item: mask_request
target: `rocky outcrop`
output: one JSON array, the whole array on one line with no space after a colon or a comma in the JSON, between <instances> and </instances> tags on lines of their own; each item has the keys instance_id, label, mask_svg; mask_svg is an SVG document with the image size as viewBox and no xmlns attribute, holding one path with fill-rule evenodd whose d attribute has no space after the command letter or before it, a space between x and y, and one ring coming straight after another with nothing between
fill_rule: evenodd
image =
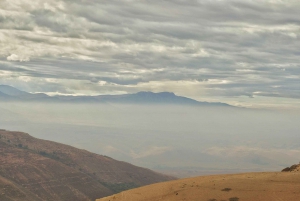
<instances>
[{"instance_id":1,"label":"rocky outcrop","mask_svg":"<svg viewBox=\"0 0 300 201\"><path fill-rule=\"evenodd\" d=\"M291 165L293 166L285 168L281 171L284 172L296 172L300 171L300 164L294 164L296 165Z\"/></svg>"}]
</instances>

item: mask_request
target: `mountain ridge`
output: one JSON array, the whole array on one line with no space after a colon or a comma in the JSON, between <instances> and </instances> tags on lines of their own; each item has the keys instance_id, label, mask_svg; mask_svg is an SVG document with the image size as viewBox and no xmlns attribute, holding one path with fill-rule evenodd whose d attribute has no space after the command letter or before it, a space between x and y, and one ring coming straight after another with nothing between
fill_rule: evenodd
<instances>
[{"instance_id":1,"label":"mountain ridge","mask_svg":"<svg viewBox=\"0 0 300 201\"><path fill-rule=\"evenodd\" d=\"M159 182L175 179L174 177L164 175L145 168L137 167L125 162L115 160L109 157L92 153L85 150L75 148L71 146L32 137L28 134L20 132L13 132L0 129L0 201L64 201L70 200L75 201L93 201L97 198L107 196L124 190Z\"/></svg>"},{"instance_id":2,"label":"mountain ridge","mask_svg":"<svg viewBox=\"0 0 300 201\"><path fill-rule=\"evenodd\" d=\"M81 96L72 96L68 95L64 96L63 95L49 96L44 93L28 93L7 85L0 85L0 101L26 101L49 102L59 102L82 103L98 103L133 104L168 104L200 106L215 106L234 107L228 104L219 102L202 102L189 98L175 95L173 92L160 92L156 93L148 91L143 91L132 94L110 95Z\"/></svg>"},{"instance_id":3,"label":"mountain ridge","mask_svg":"<svg viewBox=\"0 0 300 201\"><path fill-rule=\"evenodd\" d=\"M7 85L0 85L0 92L1 92L10 96L15 96L26 95L30 94L30 93L22 91L11 86Z\"/></svg>"}]
</instances>

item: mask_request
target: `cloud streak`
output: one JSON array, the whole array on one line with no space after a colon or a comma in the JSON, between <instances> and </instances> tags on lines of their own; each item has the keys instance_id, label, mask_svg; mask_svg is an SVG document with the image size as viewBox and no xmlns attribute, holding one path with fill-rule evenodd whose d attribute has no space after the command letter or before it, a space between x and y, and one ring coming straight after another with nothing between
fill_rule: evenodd
<instances>
[{"instance_id":1,"label":"cloud streak","mask_svg":"<svg viewBox=\"0 0 300 201\"><path fill-rule=\"evenodd\" d=\"M126 93L149 89L159 91L167 89L179 94L188 96L214 98L226 102L227 98L238 97L278 97L299 99L300 90L297 86L300 76L299 46L300 22L298 15L300 3L295 0L284 2L277 0L259 0L201 1L194 0L150 1L127 0L119 1L79 1L59 0L51 1L39 0L34 2L23 0L10 1L5 0L0 2L0 74L3 84L10 84L25 90L66 93ZM189 90L178 89L173 83L192 83L186 86ZM38 87L35 82L41 83Z\"/></svg>"}]
</instances>

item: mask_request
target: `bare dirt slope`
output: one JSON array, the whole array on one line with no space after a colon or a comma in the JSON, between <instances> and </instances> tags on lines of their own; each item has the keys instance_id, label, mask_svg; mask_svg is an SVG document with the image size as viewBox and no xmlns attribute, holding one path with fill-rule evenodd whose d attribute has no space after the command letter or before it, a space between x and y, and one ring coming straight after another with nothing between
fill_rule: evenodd
<instances>
[{"instance_id":1,"label":"bare dirt slope","mask_svg":"<svg viewBox=\"0 0 300 201\"><path fill-rule=\"evenodd\" d=\"M125 190L154 183L175 179L143 168L137 167L127 163L115 160L111 158L91 153L85 150L78 149L73 147L49 141L34 138L27 134L19 132L11 132L0 129L0 201L70 201L93 201L97 198L107 196Z\"/></svg>"},{"instance_id":2,"label":"bare dirt slope","mask_svg":"<svg viewBox=\"0 0 300 201\"><path fill-rule=\"evenodd\" d=\"M205 176L155 184L127 191L108 197L97 200L98 201L185 201L263 201L295 201L300 200L300 172L269 172L267 173L250 173L230 175Z\"/></svg>"}]
</instances>

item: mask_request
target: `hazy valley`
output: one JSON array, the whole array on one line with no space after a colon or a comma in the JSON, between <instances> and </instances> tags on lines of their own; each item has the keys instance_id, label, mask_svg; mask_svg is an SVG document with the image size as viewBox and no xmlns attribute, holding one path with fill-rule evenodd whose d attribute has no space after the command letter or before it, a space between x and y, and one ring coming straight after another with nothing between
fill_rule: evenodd
<instances>
[{"instance_id":1,"label":"hazy valley","mask_svg":"<svg viewBox=\"0 0 300 201\"><path fill-rule=\"evenodd\" d=\"M1 101L0 110L0 127L9 130L22 131L27 132L36 137L55 141L70 145L108 156L140 166L149 168L179 177L184 177L208 174L262 171L269 171L281 169L298 161L299 151L299 132L300 128L298 121L300 114L296 111L278 111L238 108L225 105L195 105L195 101L190 101L178 104L169 104L172 99L177 100L177 96L167 93L159 94L147 93L146 97L156 104L143 104L133 103L135 99L131 99L132 103L112 102L103 103L93 102L69 102L65 100L59 102L27 101ZM163 103L166 94L168 102ZM157 100L163 101L157 104Z\"/></svg>"}]
</instances>

